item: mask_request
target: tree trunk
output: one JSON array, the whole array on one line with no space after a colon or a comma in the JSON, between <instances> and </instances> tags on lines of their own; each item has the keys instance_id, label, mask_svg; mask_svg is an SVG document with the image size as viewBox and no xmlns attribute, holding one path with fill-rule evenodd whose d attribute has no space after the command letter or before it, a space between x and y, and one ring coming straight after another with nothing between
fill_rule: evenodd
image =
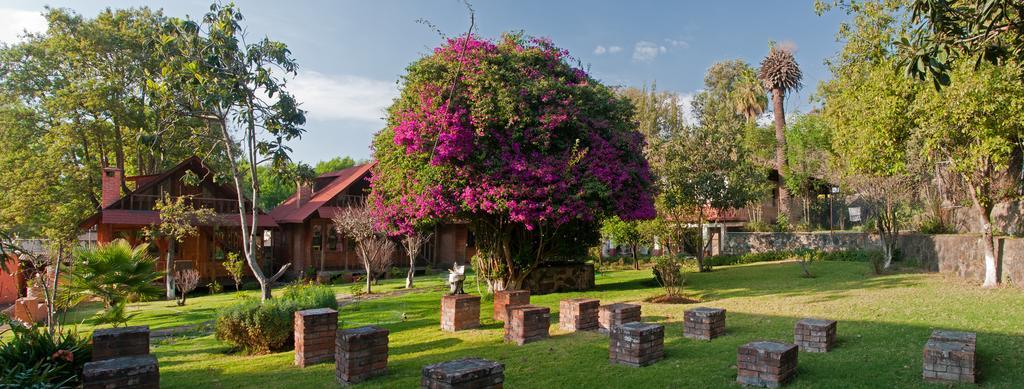
<instances>
[{"instance_id":1,"label":"tree trunk","mask_svg":"<svg viewBox=\"0 0 1024 389\"><path fill-rule=\"evenodd\" d=\"M785 150L786 146L785 133L786 122L785 122L784 99L784 92L779 88L771 90L774 116L775 134L776 143L775 148L775 168L779 176L778 189L779 193L778 200L778 215L785 215L789 220L793 220L790 214L789 199L789 193L785 186L784 176L784 172L786 164Z\"/></svg>"},{"instance_id":2,"label":"tree trunk","mask_svg":"<svg viewBox=\"0 0 1024 389\"><path fill-rule=\"evenodd\" d=\"M405 288L409 289L413 288L414 284L415 268L415 262L416 252L408 252L409 258L409 269L407 275Z\"/></svg>"},{"instance_id":3,"label":"tree trunk","mask_svg":"<svg viewBox=\"0 0 1024 389\"><path fill-rule=\"evenodd\" d=\"M637 245L635 244L630 244L631 252L632 257L634 261L634 268L635 270L639 270L638 256L637 253Z\"/></svg>"},{"instance_id":4,"label":"tree trunk","mask_svg":"<svg viewBox=\"0 0 1024 389\"><path fill-rule=\"evenodd\" d=\"M176 239L168 238L168 249L166 257L165 279L166 289L166 297L168 300L172 300L176 298L175 289L175 285L173 275L174 254L176 243Z\"/></svg>"},{"instance_id":5,"label":"tree trunk","mask_svg":"<svg viewBox=\"0 0 1024 389\"><path fill-rule=\"evenodd\" d=\"M978 212L979 221L982 232L982 239L985 273L983 287L988 288L997 287L1000 282L998 274L998 265L991 222L991 213L992 207L982 203L972 186L972 198L976 212Z\"/></svg>"},{"instance_id":6,"label":"tree trunk","mask_svg":"<svg viewBox=\"0 0 1024 389\"><path fill-rule=\"evenodd\" d=\"M366 293L371 295L372 291L371 286L373 277L370 263L364 259L364 268L366 272Z\"/></svg>"}]
</instances>

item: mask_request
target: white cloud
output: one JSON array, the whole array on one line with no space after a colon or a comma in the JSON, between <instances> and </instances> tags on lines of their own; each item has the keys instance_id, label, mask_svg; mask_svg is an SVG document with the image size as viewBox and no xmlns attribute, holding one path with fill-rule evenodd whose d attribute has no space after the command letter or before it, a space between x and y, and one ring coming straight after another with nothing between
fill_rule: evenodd
<instances>
[{"instance_id":1,"label":"white cloud","mask_svg":"<svg viewBox=\"0 0 1024 389\"><path fill-rule=\"evenodd\" d=\"M667 48L664 46L660 46L652 42L646 41L640 41L635 44L633 54L633 59L642 62L649 62L654 60L659 55L667 52Z\"/></svg>"},{"instance_id":2,"label":"white cloud","mask_svg":"<svg viewBox=\"0 0 1024 389\"><path fill-rule=\"evenodd\" d=\"M671 46L674 47L679 47L684 49L689 47L689 43L687 41L683 40L678 40L670 38L666 38L665 41L667 43Z\"/></svg>"},{"instance_id":3,"label":"white cloud","mask_svg":"<svg viewBox=\"0 0 1024 389\"><path fill-rule=\"evenodd\" d=\"M398 94L398 88L394 83L350 75L331 75L308 70L300 71L298 76L289 82L288 87L293 92L310 119L319 120L343 120L352 119L370 121L378 121L385 116L385 110Z\"/></svg>"},{"instance_id":4,"label":"white cloud","mask_svg":"<svg viewBox=\"0 0 1024 389\"><path fill-rule=\"evenodd\" d=\"M0 8L0 42L13 43L20 40L19 36L24 34L25 31L32 32L42 32L46 30L47 26L47 22L40 12L34 11L29 11L7 8Z\"/></svg>"},{"instance_id":5,"label":"white cloud","mask_svg":"<svg viewBox=\"0 0 1024 389\"><path fill-rule=\"evenodd\" d=\"M622 51L622 47L613 45L606 47L602 45L598 45L593 52L595 55L614 54L618 53Z\"/></svg>"}]
</instances>

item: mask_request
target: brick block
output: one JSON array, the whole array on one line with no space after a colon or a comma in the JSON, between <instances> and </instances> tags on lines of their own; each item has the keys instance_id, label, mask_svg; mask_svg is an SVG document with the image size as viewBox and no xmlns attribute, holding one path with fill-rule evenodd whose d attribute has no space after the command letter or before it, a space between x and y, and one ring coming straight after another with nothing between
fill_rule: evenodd
<instances>
[{"instance_id":1,"label":"brick block","mask_svg":"<svg viewBox=\"0 0 1024 389\"><path fill-rule=\"evenodd\" d=\"M832 320L806 318L796 322L794 340L802 352L827 352L834 348L837 334L837 322Z\"/></svg>"},{"instance_id":2,"label":"brick block","mask_svg":"<svg viewBox=\"0 0 1024 389\"><path fill-rule=\"evenodd\" d=\"M153 355L135 355L85 363L82 375L83 389L109 389L113 388L136 389L159 389L159 370L157 360Z\"/></svg>"},{"instance_id":3,"label":"brick block","mask_svg":"<svg viewBox=\"0 0 1024 389\"><path fill-rule=\"evenodd\" d=\"M337 311L327 308L321 308L294 312L294 341L295 345L294 364L303 368L310 365L334 360L335 342L338 315Z\"/></svg>"},{"instance_id":4,"label":"brick block","mask_svg":"<svg viewBox=\"0 0 1024 389\"><path fill-rule=\"evenodd\" d=\"M503 322L507 320L508 314L511 307L530 304L530 294L529 290L509 290L507 291L499 291L494 293L493 314L494 320Z\"/></svg>"},{"instance_id":5,"label":"brick block","mask_svg":"<svg viewBox=\"0 0 1024 389\"><path fill-rule=\"evenodd\" d=\"M113 328L96 330L92 336L92 342L93 348L92 357L92 361L99 361L121 357L149 355L150 351L150 332L148 326L130 326L132 327Z\"/></svg>"},{"instance_id":6,"label":"brick block","mask_svg":"<svg viewBox=\"0 0 1024 389\"><path fill-rule=\"evenodd\" d=\"M630 322L612 327L610 333L609 356L609 363L637 367L648 366L664 358L664 326L660 325L637 322Z\"/></svg>"},{"instance_id":7,"label":"brick block","mask_svg":"<svg viewBox=\"0 0 1024 389\"><path fill-rule=\"evenodd\" d=\"M377 326L365 326L357 328L337 331L335 360L336 368L336 377L339 383L346 384L358 383L373 377L385 374L387 370L388 353L389 347L388 330Z\"/></svg>"},{"instance_id":8,"label":"brick block","mask_svg":"<svg viewBox=\"0 0 1024 389\"><path fill-rule=\"evenodd\" d=\"M976 333L939 330L935 330L923 349L923 377L926 381L944 383L975 383L977 378L976 359Z\"/></svg>"},{"instance_id":9,"label":"brick block","mask_svg":"<svg viewBox=\"0 0 1024 389\"><path fill-rule=\"evenodd\" d=\"M479 318L480 316L480 297L475 295L465 294L459 295L444 295L441 302L441 330L451 332L477 328L480 326Z\"/></svg>"},{"instance_id":10,"label":"brick block","mask_svg":"<svg viewBox=\"0 0 1024 389\"><path fill-rule=\"evenodd\" d=\"M636 304L614 303L615 304L601 305L599 308L599 331L603 332L607 332L615 326L632 322L639 322L641 319L641 306Z\"/></svg>"},{"instance_id":11,"label":"brick block","mask_svg":"<svg viewBox=\"0 0 1024 389\"><path fill-rule=\"evenodd\" d=\"M593 330L599 328L599 313L600 301L596 299L575 298L560 301L559 324L561 329L571 331Z\"/></svg>"},{"instance_id":12,"label":"brick block","mask_svg":"<svg viewBox=\"0 0 1024 389\"><path fill-rule=\"evenodd\" d=\"M530 305L519 305L510 307L509 316L505 323L505 341L522 345L527 343L544 339L549 337L550 317L550 309L546 307L542 307Z\"/></svg>"},{"instance_id":13,"label":"brick block","mask_svg":"<svg viewBox=\"0 0 1024 389\"><path fill-rule=\"evenodd\" d=\"M699 307L684 311L684 336L688 338L702 340L711 340L725 334L726 309L703 307Z\"/></svg>"},{"instance_id":14,"label":"brick block","mask_svg":"<svg viewBox=\"0 0 1024 389\"><path fill-rule=\"evenodd\" d=\"M428 389L503 389L504 377L504 365L498 362L475 358L467 358L429 365L422 368L421 388Z\"/></svg>"},{"instance_id":15,"label":"brick block","mask_svg":"<svg viewBox=\"0 0 1024 389\"><path fill-rule=\"evenodd\" d=\"M782 386L795 375L798 362L798 345L769 341L755 341L739 347L737 359L737 382L741 384L761 387L774 388Z\"/></svg>"}]
</instances>

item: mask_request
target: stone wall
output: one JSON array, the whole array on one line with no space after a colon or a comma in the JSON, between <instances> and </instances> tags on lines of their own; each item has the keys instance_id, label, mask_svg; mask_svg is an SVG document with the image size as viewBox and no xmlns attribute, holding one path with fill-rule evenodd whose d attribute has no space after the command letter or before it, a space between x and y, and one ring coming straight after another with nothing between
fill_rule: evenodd
<instances>
[{"instance_id":1,"label":"stone wall","mask_svg":"<svg viewBox=\"0 0 1024 389\"><path fill-rule=\"evenodd\" d=\"M864 233L850 232L836 232L832 234L825 232L762 233L758 232L727 232L722 251L726 254L737 254L756 253L804 248L823 249L836 247L844 249L869 249L878 248L880 244L877 236Z\"/></svg>"},{"instance_id":2,"label":"stone wall","mask_svg":"<svg viewBox=\"0 0 1024 389\"><path fill-rule=\"evenodd\" d=\"M595 286L595 273L593 264L573 262L562 262L546 264L533 270L524 281L523 289L529 289L531 294L535 295L560 292L577 291L583 291L591 289Z\"/></svg>"},{"instance_id":3,"label":"stone wall","mask_svg":"<svg viewBox=\"0 0 1024 389\"><path fill-rule=\"evenodd\" d=\"M981 236L977 234L955 234L943 235L903 234L899 236L898 247L903 258L918 262L927 270L951 275L979 282L983 281L984 271ZM764 233L728 232L724 244L724 253L732 254L756 253L801 248L824 249L828 248L847 249L880 249L880 241L877 235L849 232L837 232L832 236L827 232L795 233ZM996 238L996 254L1001 260L1000 276L1003 282L1024 288L1024 238Z\"/></svg>"},{"instance_id":4,"label":"stone wall","mask_svg":"<svg viewBox=\"0 0 1024 389\"><path fill-rule=\"evenodd\" d=\"M937 235L907 234L900 237L899 248L903 257L918 260L926 269L975 281L982 282L984 278L981 235L975 234ZM1001 281L1020 287L1024 287L1024 238L996 238L995 244L997 258L1001 260Z\"/></svg>"}]
</instances>

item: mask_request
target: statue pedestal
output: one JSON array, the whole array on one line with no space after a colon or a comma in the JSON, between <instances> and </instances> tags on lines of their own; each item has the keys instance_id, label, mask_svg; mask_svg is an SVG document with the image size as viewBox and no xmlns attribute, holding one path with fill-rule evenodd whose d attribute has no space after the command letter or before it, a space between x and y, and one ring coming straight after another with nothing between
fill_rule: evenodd
<instances>
[{"instance_id":1,"label":"statue pedestal","mask_svg":"<svg viewBox=\"0 0 1024 389\"><path fill-rule=\"evenodd\" d=\"M480 297L475 295L465 294L458 295L449 295L443 296L441 303L441 330L451 332L477 328L480 326Z\"/></svg>"}]
</instances>

